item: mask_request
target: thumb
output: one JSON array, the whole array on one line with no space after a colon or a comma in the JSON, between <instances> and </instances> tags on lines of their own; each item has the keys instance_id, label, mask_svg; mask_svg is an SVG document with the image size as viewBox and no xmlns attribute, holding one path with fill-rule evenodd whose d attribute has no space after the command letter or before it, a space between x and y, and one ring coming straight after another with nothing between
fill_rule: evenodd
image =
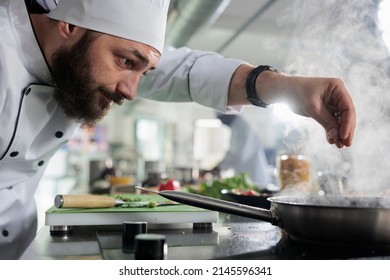
<instances>
[{"instance_id":1,"label":"thumb","mask_svg":"<svg viewBox=\"0 0 390 280\"><path fill-rule=\"evenodd\" d=\"M313 119L314 119L318 122L324 127L326 134L327 141L331 144L335 144L338 148L342 148L343 146L343 142L341 139L339 131L340 126L339 121L339 116L334 114L332 114L324 107L326 106L321 106L321 108L317 115L313 115Z\"/></svg>"}]
</instances>

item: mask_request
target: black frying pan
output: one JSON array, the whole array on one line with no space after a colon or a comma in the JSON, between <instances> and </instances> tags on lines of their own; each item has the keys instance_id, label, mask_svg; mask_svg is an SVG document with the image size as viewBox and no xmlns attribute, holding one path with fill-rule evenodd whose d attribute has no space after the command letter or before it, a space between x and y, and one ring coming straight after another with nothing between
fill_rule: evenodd
<instances>
[{"instance_id":1,"label":"black frying pan","mask_svg":"<svg viewBox=\"0 0 390 280\"><path fill-rule=\"evenodd\" d=\"M386 245L390 245L390 198L368 197L316 196L311 195L303 196L275 196L269 199L271 203L270 210L217 199L200 195L177 191L161 191L156 193L164 197L174 201L210 210L257 219L268 222L279 227L294 237L302 239L317 241L337 243L380 244ZM147 188L142 190L150 191Z\"/></svg>"}]
</instances>

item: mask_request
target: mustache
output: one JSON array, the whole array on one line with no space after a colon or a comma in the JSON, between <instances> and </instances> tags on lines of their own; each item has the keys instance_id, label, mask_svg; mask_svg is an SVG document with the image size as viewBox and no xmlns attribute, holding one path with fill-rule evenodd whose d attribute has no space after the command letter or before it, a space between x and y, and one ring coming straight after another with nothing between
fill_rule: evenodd
<instances>
[{"instance_id":1,"label":"mustache","mask_svg":"<svg viewBox=\"0 0 390 280\"><path fill-rule=\"evenodd\" d=\"M123 103L125 99L122 94L116 91L112 91L108 89L108 88L104 86L100 86L97 90L102 94L109 100L110 100L116 104L119 105L123 104Z\"/></svg>"}]
</instances>

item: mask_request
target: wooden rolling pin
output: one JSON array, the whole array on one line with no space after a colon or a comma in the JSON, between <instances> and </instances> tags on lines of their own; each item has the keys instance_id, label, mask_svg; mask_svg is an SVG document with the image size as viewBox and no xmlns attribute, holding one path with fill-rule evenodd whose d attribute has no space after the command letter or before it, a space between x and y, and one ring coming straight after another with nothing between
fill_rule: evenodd
<instances>
[{"instance_id":1,"label":"wooden rolling pin","mask_svg":"<svg viewBox=\"0 0 390 280\"><path fill-rule=\"evenodd\" d=\"M56 195L54 202L55 207L60 208L103 208L119 206L125 203L123 200L107 196L95 195Z\"/></svg>"}]
</instances>

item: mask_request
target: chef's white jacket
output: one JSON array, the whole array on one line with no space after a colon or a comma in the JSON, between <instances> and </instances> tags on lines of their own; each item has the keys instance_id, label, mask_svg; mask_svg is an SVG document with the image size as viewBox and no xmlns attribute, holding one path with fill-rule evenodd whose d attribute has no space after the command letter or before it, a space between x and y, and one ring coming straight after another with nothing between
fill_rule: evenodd
<instances>
[{"instance_id":1,"label":"chef's white jacket","mask_svg":"<svg viewBox=\"0 0 390 280\"><path fill-rule=\"evenodd\" d=\"M37 224L34 193L50 158L73 135L77 125L65 117L53 98L52 93L53 88L46 84L50 72L36 40L23 0L0 0L0 149L0 259L18 259L35 236ZM157 70L153 71L142 79L138 94L147 98L169 101L192 101L222 111L240 109L238 108L226 108L227 92L231 76L242 60L225 59L216 54L192 51L183 48L176 50L170 49L164 53Z\"/></svg>"}]
</instances>

